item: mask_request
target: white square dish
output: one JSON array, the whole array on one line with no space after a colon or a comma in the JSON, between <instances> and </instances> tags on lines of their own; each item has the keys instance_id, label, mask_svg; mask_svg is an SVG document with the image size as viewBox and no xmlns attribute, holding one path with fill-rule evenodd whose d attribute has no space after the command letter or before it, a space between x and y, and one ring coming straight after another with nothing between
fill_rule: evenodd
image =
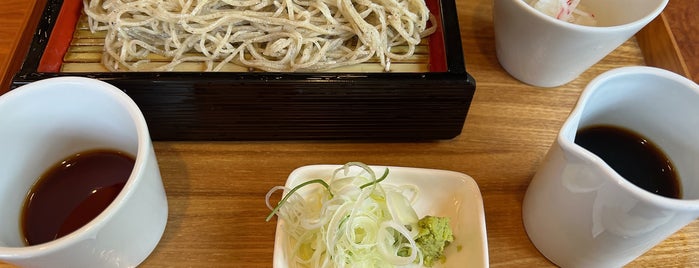
<instances>
[{"instance_id":1,"label":"white square dish","mask_svg":"<svg viewBox=\"0 0 699 268\"><path fill-rule=\"evenodd\" d=\"M433 268L450 267L489 267L485 218L482 199L478 186L472 177L462 173L444 170L387 166L369 166L378 174L382 174L385 168L389 168L389 175L381 184L412 184L420 188L420 194L414 206L417 213L420 218L428 215L444 217L449 217L455 240L446 249L446 262L435 264ZM285 185L290 188L311 179L327 179L331 177L333 172L343 165L310 165L298 168L289 175ZM289 267L288 255L285 249L288 241L281 227L283 221L278 219L275 240L273 264L275 268L285 268ZM297 193L304 194L301 188Z\"/></svg>"}]
</instances>

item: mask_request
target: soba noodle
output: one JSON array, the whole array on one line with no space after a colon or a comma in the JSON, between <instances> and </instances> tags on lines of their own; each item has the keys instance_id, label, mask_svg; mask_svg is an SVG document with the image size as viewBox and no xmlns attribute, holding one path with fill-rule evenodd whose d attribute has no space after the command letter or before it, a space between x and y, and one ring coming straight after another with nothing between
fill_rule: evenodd
<instances>
[{"instance_id":1,"label":"soba noodle","mask_svg":"<svg viewBox=\"0 0 699 268\"><path fill-rule=\"evenodd\" d=\"M267 71L315 71L362 63L375 56L386 71L390 70L390 61L411 57L422 38L436 31L434 21L428 29L428 21L434 20L423 0L83 0L91 31L106 31L102 63L112 71L168 71L185 62L206 62L206 71L219 71L226 63L233 63L255 69ZM158 55L169 59L154 67L148 55ZM408 48L395 53L390 48L401 45Z\"/></svg>"}]
</instances>

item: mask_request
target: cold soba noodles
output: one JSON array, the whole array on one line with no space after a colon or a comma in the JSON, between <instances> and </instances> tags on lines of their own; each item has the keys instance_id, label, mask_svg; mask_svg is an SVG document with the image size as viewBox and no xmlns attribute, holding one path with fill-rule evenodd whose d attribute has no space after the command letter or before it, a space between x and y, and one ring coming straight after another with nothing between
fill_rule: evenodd
<instances>
[{"instance_id":1,"label":"cold soba noodles","mask_svg":"<svg viewBox=\"0 0 699 268\"><path fill-rule=\"evenodd\" d=\"M422 38L434 32L436 23L423 0L221 0L217 1L175 0L84 0L84 8L91 31L106 31L104 50L102 61L110 71L168 71L185 62L205 62L207 71L219 71L226 63L233 63L251 68L267 71L312 71L323 70L365 62L375 57L385 70L389 70L391 60L401 60L411 56ZM169 59L154 67L148 57L156 55ZM396 46L404 46L408 49L391 50Z\"/></svg>"}]
</instances>

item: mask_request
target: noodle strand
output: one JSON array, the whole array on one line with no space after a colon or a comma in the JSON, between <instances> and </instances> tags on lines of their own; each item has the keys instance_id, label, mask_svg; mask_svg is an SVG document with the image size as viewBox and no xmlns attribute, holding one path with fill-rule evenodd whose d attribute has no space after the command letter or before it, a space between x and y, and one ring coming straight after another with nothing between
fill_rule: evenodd
<instances>
[{"instance_id":1,"label":"noodle strand","mask_svg":"<svg viewBox=\"0 0 699 268\"><path fill-rule=\"evenodd\" d=\"M421 39L435 31L436 24L423 0L83 0L90 31L107 31L102 62L111 71L169 71L186 62L203 62L207 67L206 71L219 71L227 64L232 63L264 71L311 71L322 70L360 63L376 57L384 68L389 72L391 60L405 59L413 54ZM406 50L396 53L391 52L391 46L407 46ZM154 55L168 60L164 62L150 60Z\"/></svg>"}]
</instances>

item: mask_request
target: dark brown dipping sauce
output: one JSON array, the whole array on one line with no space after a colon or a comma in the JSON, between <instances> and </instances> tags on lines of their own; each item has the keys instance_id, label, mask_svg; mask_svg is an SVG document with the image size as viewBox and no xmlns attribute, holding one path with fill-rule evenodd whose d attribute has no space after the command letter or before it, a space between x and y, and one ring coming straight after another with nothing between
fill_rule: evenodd
<instances>
[{"instance_id":1,"label":"dark brown dipping sauce","mask_svg":"<svg viewBox=\"0 0 699 268\"><path fill-rule=\"evenodd\" d=\"M112 202L122 189L129 177L135 164L134 158L121 152L109 150L92 150L73 155L54 165L39 178L28 194L21 214L21 228L27 245L35 245L51 241L66 235L80 228L96 217Z\"/></svg>"},{"instance_id":2,"label":"dark brown dipping sauce","mask_svg":"<svg viewBox=\"0 0 699 268\"><path fill-rule=\"evenodd\" d=\"M585 128L578 131L574 142L600 157L613 169L624 178L634 184L650 192L663 196L673 198L681 198L682 193L680 181L673 165L668 157L652 142L638 134L630 130L614 126L608 126L604 125Z\"/></svg>"}]
</instances>

